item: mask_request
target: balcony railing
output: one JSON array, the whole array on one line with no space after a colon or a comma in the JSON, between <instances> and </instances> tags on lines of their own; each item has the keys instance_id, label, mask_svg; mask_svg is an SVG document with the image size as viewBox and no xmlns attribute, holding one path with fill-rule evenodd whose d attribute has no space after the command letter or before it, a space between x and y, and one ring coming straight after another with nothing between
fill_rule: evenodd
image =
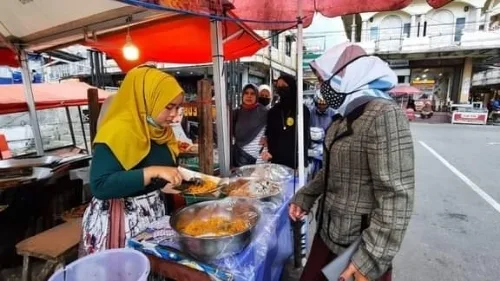
<instances>
[{"instance_id":1,"label":"balcony railing","mask_svg":"<svg viewBox=\"0 0 500 281\"><path fill-rule=\"evenodd\" d=\"M486 32L484 31L464 32L459 38L452 34L441 34L429 35L425 37L389 36L380 39L367 41L359 43L367 52L372 53L412 52L423 52L435 50L442 50L451 49L455 50L460 49L465 49L500 47L500 30ZM458 38L459 40L454 40Z\"/></svg>"}]
</instances>

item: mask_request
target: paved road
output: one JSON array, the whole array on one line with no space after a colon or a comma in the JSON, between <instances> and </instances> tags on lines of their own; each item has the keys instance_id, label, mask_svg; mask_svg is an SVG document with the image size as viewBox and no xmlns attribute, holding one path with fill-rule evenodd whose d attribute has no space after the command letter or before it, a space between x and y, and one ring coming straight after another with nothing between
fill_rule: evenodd
<instances>
[{"instance_id":1,"label":"paved road","mask_svg":"<svg viewBox=\"0 0 500 281\"><path fill-rule=\"evenodd\" d=\"M399 281L427 280L452 281L468 281L472 280L495 281L500 279L500 207L498 211L491 205L500 202L500 127L412 124L412 130L415 142L416 158L416 202L414 214L400 253L396 258L394 280ZM467 183L463 181L464 176L471 181ZM437 153L438 157L429 150L425 146ZM441 160L447 161L448 168ZM484 191L481 197L476 191L480 192Z\"/></svg>"}]
</instances>

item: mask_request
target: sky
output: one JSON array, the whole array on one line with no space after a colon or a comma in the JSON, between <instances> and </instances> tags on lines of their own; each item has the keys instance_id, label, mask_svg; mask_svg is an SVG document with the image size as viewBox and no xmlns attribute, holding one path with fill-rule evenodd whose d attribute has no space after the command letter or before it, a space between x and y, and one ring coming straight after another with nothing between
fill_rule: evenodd
<instances>
[{"instance_id":1,"label":"sky","mask_svg":"<svg viewBox=\"0 0 500 281\"><path fill-rule=\"evenodd\" d=\"M347 41L341 17L331 18L326 18L320 14L316 14L313 19L312 23L309 27L304 30L304 45L310 49L318 48L323 49L323 48L328 49L333 46L340 43Z\"/></svg>"}]
</instances>

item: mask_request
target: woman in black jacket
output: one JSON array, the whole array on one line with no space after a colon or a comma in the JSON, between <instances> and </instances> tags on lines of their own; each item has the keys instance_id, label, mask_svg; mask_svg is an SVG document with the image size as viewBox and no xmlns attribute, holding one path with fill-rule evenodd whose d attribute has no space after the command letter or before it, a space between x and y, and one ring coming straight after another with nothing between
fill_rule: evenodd
<instances>
[{"instance_id":1,"label":"woman in black jacket","mask_svg":"<svg viewBox=\"0 0 500 281\"><path fill-rule=\"evenodd\" d=\"M296 119L297 113L297 84L295 78L289 75L285 74L278 78L276 90L280 98L279 102L269 110L267 121L266 138L268 148L268 152L263 155L263 160L269 160L273 163L285 165L293 169L298 168L298 158L297 123ZM304 131L300 132L304 137L304 158L307 159L307 153L310 141L310 129L308 125L310 121L310 114L308 108L303 104ZM307 160L303 164L306 168L308 163Z\"/></svg>"}]
</instances>

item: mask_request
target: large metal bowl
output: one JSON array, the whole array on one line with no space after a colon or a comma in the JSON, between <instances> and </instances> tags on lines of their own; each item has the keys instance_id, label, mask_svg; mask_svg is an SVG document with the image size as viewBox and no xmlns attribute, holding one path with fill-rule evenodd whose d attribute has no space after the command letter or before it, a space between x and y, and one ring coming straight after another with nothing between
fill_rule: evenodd
<instances>
[{"instance_id":1,"label":"large metal bowl","mask_svg":"<svg viewBox=\"0 0 500 281\"><path fill-rule=\"evenodd\" d=\"M171 217L170 222L172 229L178 233L181 246L184 251L201 260L208 261L224 258L241 252L251 241L251 237L253 230L259 219L259 213L257 209L250 200L234 198L229 198L222 200L202 202L191 205L180 210ZM224 216L230 219L241 218L247 218L250 223L250 227L243 232L225 236L197 237L191 236L184 233L180 230L180 226L195 219L207 219L213 216Z\"/></svg>"}]
</instances>

